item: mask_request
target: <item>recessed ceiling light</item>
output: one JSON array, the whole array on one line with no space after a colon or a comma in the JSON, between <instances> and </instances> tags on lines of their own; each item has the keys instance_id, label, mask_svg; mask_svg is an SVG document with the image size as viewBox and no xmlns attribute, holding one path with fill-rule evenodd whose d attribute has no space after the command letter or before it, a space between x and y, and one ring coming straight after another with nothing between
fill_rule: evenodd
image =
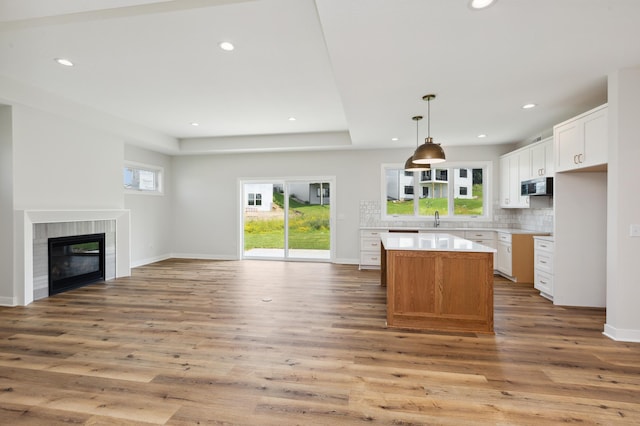
<instances>
[{"instance_id":1,"label":"recessed ceiling light","mask_svg":"<svg viewBox=\"0 0 640 426\"><path fill-rule=\"evenodd\" d=\"M190 124L195 127L199 126L199 123L197 122L191 122Z\"/></svg>"},{"instance_id":2,"label":"recessed ceiling light","mask_svg":"<svg viewBox=\"0 0 640 426\"><path fill-rule=\"evenodd\" d=\"M70 60L63 58L55 58L55 60L58 64L69 67L75 66L74 65Z\"/></svg>"},{"instance_id":3,"label":"recessed ceiling light","mask_svg":"<svg viewBox=\"0 0 640 426\"><path fill-rule=\"evenodd\" d=\"M223 50L227 51L231 51L235 49L234 45L230 42L221 42L219 45L219 47Z\"/></svg>"},{"instance_id":4,"label":"recessed ceiling light","mask_svg":"<svg viewBox=\"0 0 640 426\"><path fill-rule=\"evenodd\" d=\"M494 3L495 3L495 0L471 0L469 4L469 6L473 9L483 9L488 7Z\"/></svg>"},{"instance_id":5,"label":"recessed ceiling light","mask_svg":"<svg viewBox=\"0 0 640 426\"><path fill-rule=\"evenodd\" d=\"M480 134L476 137L481 138L485 138L488 136L485 134Z\"/></svg>"},{"instance_id":6,"label":"recessed ceiling light","mask_svg":"<svg viewBox=\"0 0 640 426\"><path fill-rule=\"evenodd\" d=\"M290 121L296 121L296 118L292 116L287 119Z\"/></svg>"},{"instance_id":7,"label":"recessed ceiling light","mask_svg":"<svg viewBox=\"0 0 640 426\"><path fill-rule=\"evenodd\" d=\"M398 141L400 139L396 137L394 137L390 140L394 141Z\"/></svg>"},{"instance_id":8,"label":"recessed ceiling light","mask_svg":"<svg viewBox=\"0 0 640 426\"><path fill-rule=\"evenodd\" d=\"M530 103L523 105L522 108L525 109L530 109L536 107L536 104L532 103Z\"/></svg>"}]
</instances>

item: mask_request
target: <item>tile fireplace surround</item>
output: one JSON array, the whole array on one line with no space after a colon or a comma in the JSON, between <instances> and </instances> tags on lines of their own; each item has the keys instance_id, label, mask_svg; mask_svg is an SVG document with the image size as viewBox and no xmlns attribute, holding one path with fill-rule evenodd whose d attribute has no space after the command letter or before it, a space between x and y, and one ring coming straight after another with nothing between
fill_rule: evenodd
<instances>
[{"instance_id":1,"label":"tile fireplace surround","mask_svg":"<svg viewBox=\"0 0 640 426\"><path fill-rule=\"evenodd\" d=\"M47 211L43 210L24 210L16 212L17 232L18 237L15 248L16 260L16 268L22 267L22 270L16 270L17 283L12 305L27 305L36 299L48 296L47 247L48 238L104 232L106 239L105 249L106 253L105 266L106 280L130 275L130 215L128 210Z\"/></svg>"}]
</instances>

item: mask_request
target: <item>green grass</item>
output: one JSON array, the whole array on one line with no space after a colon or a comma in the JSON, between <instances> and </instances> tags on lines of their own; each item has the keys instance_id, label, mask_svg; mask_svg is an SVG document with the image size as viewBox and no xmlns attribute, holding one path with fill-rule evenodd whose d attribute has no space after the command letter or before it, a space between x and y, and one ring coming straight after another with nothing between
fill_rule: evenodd
<instances>
[{"instance_id":1,"label":"green grass","mask_svg":"<svg viewBox=\"0 0 640 426\"><path fill-rule=\"evenodd\" d=\"M301 203L294 199L289 199L289 249L306 249L329 250L330 246L330 206L310 205ZM251 220L245 222L244 235L245 242L244 247L245 251L254 248L284 248L284 217L265 220ZM275 193L273 201L282 208L284 205L283 194Z\"/></svg>"},{"instance_id":2,"label":"green grass","mask_svg":"<svg viewBox=\"0 0 640 426\"><path fill-rule=\"evenodd\" d=\"M483 202L482 185L475 184L472 189L474 198L468 199L454 199L454 215L483 215ZM426 216L434 216L436 209L442 217L448 215L448 198L423 198L418 200L419 210L419 215ZM404 201L387 201L387 215L407 215L412 216L414 213L413 200L408 200Z\"/></svg>"}]
</instances>

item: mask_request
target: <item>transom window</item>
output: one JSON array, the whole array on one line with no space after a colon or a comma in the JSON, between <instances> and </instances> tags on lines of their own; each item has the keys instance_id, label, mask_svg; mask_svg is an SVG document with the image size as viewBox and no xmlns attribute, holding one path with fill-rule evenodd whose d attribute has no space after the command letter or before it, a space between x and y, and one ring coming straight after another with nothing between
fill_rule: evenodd
<instances>
[{"instance_id":1,"label":"transom window","mask_svg":"<svg viewBox=\"0 0 640 426\"><path fill-rule=\"evenodd\" d=\"M126 163L123 170L124 188L128 191L140 193L162 194L163 190L162 189L163 169L160 167L135 163Z\"/></svg>"},{"instance_id":2,"label":"transom window","mask_svg":"<svg viewBox=\"0 0 640 426\"><path fill-rule=\"evenodd\" d=\"M434 166L431 170L416 172L406 172L401 165L382 165L383 182L382 201L382 220L405 219L424 219L428 217L434 217L437 210L441 217L447 217L451 219L470 219L481 218L486 219L489 215L488 190L489 186L489 162L471 162L467 163L443 163L441 167Z\"/></svg>"}]
</instances>

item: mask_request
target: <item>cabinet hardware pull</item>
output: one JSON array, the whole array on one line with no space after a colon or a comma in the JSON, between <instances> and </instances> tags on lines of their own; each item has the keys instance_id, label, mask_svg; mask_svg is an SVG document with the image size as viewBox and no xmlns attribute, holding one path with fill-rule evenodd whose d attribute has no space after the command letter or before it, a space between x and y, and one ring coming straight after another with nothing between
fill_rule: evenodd
<instances>
[{"instance_id":1,"label":"cabinet hardware pull","mask_svg":"<svg viewBox=\"0 0 640 426\"><path fill-rule=\"evenodd\" d=\"M540 259L540 263L545 264L548 262L541 260Z\"/></svg>"},{"instance_id":2,"label":"cabinet hardware pull","mask_svg":"<svg viewBox=\"0 0 640 426\"><path fill-rule=\"evenodd\" d=\"M582 160L583 154L578 154L578 161L579 163L583 163L583 158Z\"/></svg>"},{"instance_id":3,"label":"cabinet hardware pull","mask_svg":"<svg viewBox=\"0 0 640 426\"><path fill-rule=\"evenodd\" d=\"M545 281L543 280L540 280L540 283L545 285L549 284Z\"/></svg>"}]
</instances>

